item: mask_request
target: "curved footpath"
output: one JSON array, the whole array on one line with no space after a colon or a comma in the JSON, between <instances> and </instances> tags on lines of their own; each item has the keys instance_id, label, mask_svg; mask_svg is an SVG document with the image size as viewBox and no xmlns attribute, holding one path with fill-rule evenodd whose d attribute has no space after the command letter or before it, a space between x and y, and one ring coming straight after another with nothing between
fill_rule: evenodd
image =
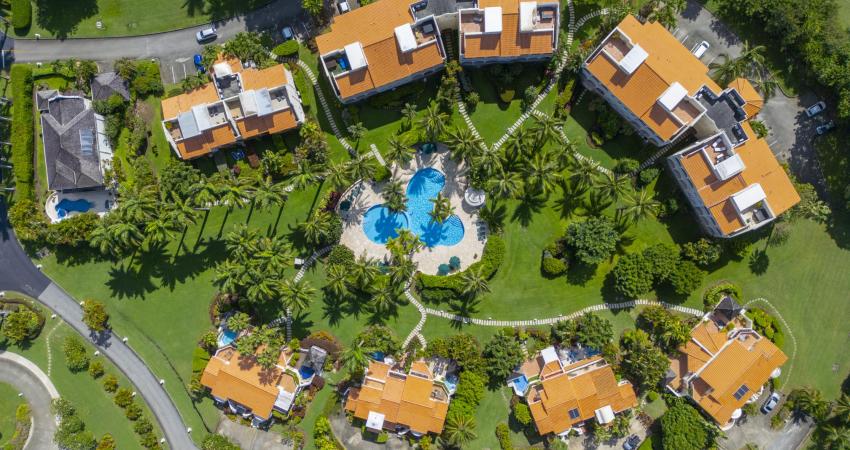
<instances>
[{"instance_id":1,"label":"curved footpath","mask_svg":"<svg viewBox=\"0 0 850 450\"><path fill-rule=\"evenodd\" d=\"M6 351L0 351L0 381L11 385L21 392L30 406L33 420L29 438L25 447L26 450L59 449L52 440L57 428L55 418L50 409L52 400L60 396L55 387L44 372L33 363L20 355Z\"/></svg>"},{"instance_id":2,"label":"curved footpath","mask_svg":"<svg viewBox=\"0 0 850 450\"><path fill-rule=\"evenodd\" d=\"M53 311L83 336L89 336L89 330L82 320L82 310L77 301L65 292L35 267L20 245L8 223L5 202L0 198L0 290L18 291L33 297ZM188 450L197 448L188 433L179 412L158 380L137 354L127 345L112 335L108 335L92 343L125 374L148 405L159 424L171 449Z\"/></svg>"}]
</instances>

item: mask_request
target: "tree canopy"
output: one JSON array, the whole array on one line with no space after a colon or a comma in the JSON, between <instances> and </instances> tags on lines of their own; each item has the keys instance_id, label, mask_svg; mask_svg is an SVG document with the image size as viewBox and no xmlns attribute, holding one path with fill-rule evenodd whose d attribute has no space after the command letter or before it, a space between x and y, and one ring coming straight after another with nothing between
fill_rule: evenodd
<instances>
[{"instance_id":1,"label":"tree canopy","mask_svg":"<svg viewBox=\"0 0 850 450\"><path fill-rule=\"evenodd\" d=\"M614 223L608 217L594 217L582 222L573 222L568 226L566 234L566 243L574 252L576 258L581 262L588 265L596 265L608 259L614 252L620 237Z\"/></svg>"}]
</instances>

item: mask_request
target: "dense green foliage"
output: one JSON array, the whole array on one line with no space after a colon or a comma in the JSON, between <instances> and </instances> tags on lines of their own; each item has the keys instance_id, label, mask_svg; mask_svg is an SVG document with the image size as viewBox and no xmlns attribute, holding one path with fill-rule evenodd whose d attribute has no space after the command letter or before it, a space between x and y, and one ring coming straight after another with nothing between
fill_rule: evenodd
<instances>
[{"instance_id":1,"label":"dense green foliage","mask_svg":"<svg viewBox=\"0 0 850 450\"><path fill-rule=\"evenodd\" d=\"M11 0L12 26L17 30L25 30L30 27L32 19L32 4L30 0Z\"/></svg>"},{"instance_id":2,"label":"dense green foliage","mask_svg":"<svg viewBox=\"0 0 850 450\"><path fill-rule=\"evenodd\" d=\"M297 54L299 50L299 44L297 40L291 39L280 44L275 47L272 51L276 56L281 57L289 57L293 56Z\"/></svg>"},{"instance_id":3,"label":"dense green foliage","mask_svg":"<svg viewBox=\"0 0 850 450\"><path fill-rule=\"evenodd\" d=\"M622 294L630 298L637 298L649 292L656 286L667 281L672 282L673 275L680 270L681 263L678 249L672 245L664 244L656 244L639 253L627 254L619 259L612 272L615 289Z\"/></svg>"},{"instance_id":4,"label":"dense green foliage","mask_svg":"<svg viewBox=\"0 0 850 450\"><path fill-rule=\"evenodd\" d=\"M636 325L643 330L647 332L655 343L666 352L670 354L676 351L678 347L685 343L690 338L690 326L678 317L674 315L668 310L659 306L650 306L641 311L637 319Z\"/></svg>"},{"instance_id":5,"label":"dense green foliage","mask_svg":"<svg viewBox=\"0 0 850 450\"><path fill-rule=\"evenodd\" d=\"M669 362L665 354L651 342L649 335L642 330L626 330L620 339L621 357L621 369L625 376L637 387L641 389L653 389L661 380L668 367Z\"/></svg>"},{"instance_id":6,"label":"dense green foliage","mask_svg":"<svg viewBox=\"0 0 850 450\"><path fill-rule=\"evenodd\" d=\"M8 315L2 322L2 334L11 344L19 345L38 336L44 321L42 317L34 311L21 305L17 310Z\"/></svg>"},{"instance_id":7,"label":"dense green foliage","mask_svg":"<svg viewBox=\"0 0 850 450\"><path fill-rule=\"evenodd\" d=\"M708 432L710 425L704 420L698 411L681 399L674 399L673 404L660 419L661 425L662 446L664 450L702 450L713 446L713 434Z\"/></svg>"},{"instance_id":8,"label":"dense green foliage","mask_svg":"<svg viewBox=\"0 0 850 450\"><path fill-rule=\"evenodd\" d=\"M696 264L703 267L707 267L716 262L720 259L722 251L721 245L706 238L702 238L694 242L688 242L682 245L682 256L692 261Z\"/></svg>"},{"instance_id":9,"label":"dense green foliage","mask_svg":"<svg viewBox=\"0 0 850 450\"><path fill-rule=\"evenodd\" d=\"M591 266L599 264L609 258L614 252L620 237L615 225L606 215L598 217L592 217L585 221L571 223L567 229L565 240L579 262Z\"/></svg>"},{"instance_id":10,"label":"dense green foliage","mask_svg":"<svg viewBox=\"0 0 850 450\"><path fill-rule=\"evenodd\" d=\"M95 448L97 444L95 437L90 431L86 430L86 425L77 414L76 408L63 398L60 398L53 401L52 410L59 420L59 425L54 437L54 441L62 448L69 450L91 450Z\"/></svg>"},{"instance_id":11,"label":"dense green foliage","mask_svg":"<svg viewBox=\"0 0 850 450\"><path fill-rule=\"evenodd\" d=\"M483 355L486 361L487 373L491 379L502 380L506 380L511 373L524 359L523 349L512 333L499 332L485 345Z\"/></svg>"},{"instance_id":12,"label":"dense green foliage","mask_svg":"<svg viewBox=\"0 0 850 450\"><path fill-rule=\"evenodd\" d=\"M784 335L777 319L762 309L758 308L752 308L747 310L746 314L753 322L753 328L763 336L767 338L779 347L782 348L784 344Z\"/></svg>"},{"instance_id":13,"label":"dense green foliage","mask_svg":"<svg viewBox=\"0 0 850 450\"><path fill-rule=\"evenodd\" d=\"M12 146L12 162L17 198L22 199L33 199L35 195L33 183L34 173L34 133L33 110L33 71L29 65L12 65L10 76L11 90L14 101L11 118L12 128L11 142Z\"/></svg>"},{"instance_id":14,"label":"dense green foliage","mask_svg":"<svg viewBox=\"0 0 850 450\"><path fill-rule=\"evenodd\" d=\"M90 361L85 345L79 337L70 334L63 342L62 348L68 368L73 372L79 372L88 369Z\"/></svg>"},{"instance_id":15,"label":"dense green foliage","mask_svg":"<svg viewBox=\"0 0 850 450\"><path fill-rule=\"evenodd\" d=\"M684 261L679 264L677 268L670 276L669 281L676 294L684 296L688 295L697 289L701 285L706 274L706 272L700 269L693 263L689 261Z\"/></svg>"},{"instance_id":16,"label":"dense green foliage","mask_svg":"<svg viewBox=\"0 0 850 450\"><path fill-rule=\"evenodd\" d=\"M567 271L567 265L565 261L559 258L551 257L543 257L541 264L541 270L545 276L550 277L555 277L559 276L563 274Z\"/></svg>"},{"instance_id":17,"label":"dense green foliage","mask_svg":"<svg viewBox=\"0 0 850 450\"><path fill-rule=\"evenodd\" d=\"M481 275L486 279L491 278L496 272L504 259L505 251L505 242L499 235L490 235L484 249L481 260L469 266L465 271L446 276L437 276L418 273L417 280L417 288L423 300L430 302L442 302L463 297L464 286L463 275L468 272L481 270Z\"/></svg>"},{"instance_id":18,"label":"dense green foliage","mask_svg":"<svg viewBox=\"0 0 850 450\"><path fill-rule=\"evenodd\" d=\"M552 327L552 336L559 343L565 346L570 346L578 344L595 349L600 350L613 339L613 327L610 322L594 313L590 312L586 313L574 320L566 320L555 323Z\"/></svg>"}]
</instances>

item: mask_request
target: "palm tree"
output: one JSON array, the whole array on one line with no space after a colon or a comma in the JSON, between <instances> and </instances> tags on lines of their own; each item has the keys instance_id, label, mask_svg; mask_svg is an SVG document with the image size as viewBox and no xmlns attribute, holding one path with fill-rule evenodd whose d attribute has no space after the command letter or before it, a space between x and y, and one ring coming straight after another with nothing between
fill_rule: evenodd
<instances>
[{"instance_id":1,"label":"palm tree","mask_svg":"<svg viewBox=\"0 0 850 450\"><path fill-rule=\"evenodd\" d=\"M758 45L751 47L748 41L745 41L742 45L742 50L740 55L738 58L745 62L747 66L763 67L765 61L765 56L766 46L762 45Z\"/></svg>"},{"instance_id":2,"label":"palm tree","mask_svg":"<svg viewBox=\"0 0 850 450\"><path fill-rule=\"evenodd\" d=\"M385 186L382 194L385 200L385 206L393 212L402 212L407 210L406 199L404 188L401 182L398 179L392 178Z\"/></svg>"},{"instance_id":3,"label":"palm tree","mask_svg":"<svg viewBox=\"0 0 850 450\"><path fill-rule=\"evenodd\" d=\"M738 57L733 58L726 54L719 55L723 61L719 63L713 63L709 65L713 78L721 85L727 85L735 79L741 77L745 77L754 72L760 71L764 69L765 58L764 53L767 47L760 45L751 47L746 40L742 45L742 49L741 53Z\"/></svg>"},{"instance_id":4,"label":"palm tree","mask_svg":"<svg viewBox=\"0 0 850 450\"><path fill-rule=\"evenodd\" d=\"M606 197L614 201L615 201L629 189L631 184L629 178L625 176L619 176L614 173L609 171L599 172L598 173L594 180L595 187Z\"/></svg>"},{"instance_id":5,"label":"palm tree","mask_svg":"<svg viewBox=\"0 0 850 450\"><path fill-rule=\"evenodd\" d=\"M528 142L530 134L526 128L519 128L508 139L505 144L505 154L510 161L515 162L521 160L521 157L526 154L526 149L528 146Z\"/></svg>"},{"instance_id":6,"label":"palm tree","mask_svg":"<svg viewBox=\"0 0 850 450\"><path fill-rule=\"evenodd\" d=\"M385 155L389 163L405 164L412 160L415 154L415 149L412 148L406 138L401 135L393 135L388 138L388 145L389 147Z\"/></svg>"},{"instance_id":7,"label":"palm tree","mask_svg":"<svg viewBox=\"0 0 850 450\"><path fill-rule=\"evenodd\" d=\"M396 260L402 259L406 256L419 251L423 246L421 239L409 229L404 228L397 230L397 236L388 240L386 246Z\"/></svg>"},{"instance_id":8,"label":"palm tree","mask_svg":"<svg viewBox=\"0 0 850 450\"><path fill-rule=\"evenodd\" d=\"M532 133L534 134L537 148L540 148L548 142L557 142L562 139L558 130L563 127L563 121L549 115L541 117L535 115L535 123L532 129Z\"/></svg>"},{"instance_id":9,"label":"palm tree","mask_svg":"<svg viewBox=\"0 0 850 450\"><path fill-rule=\"evenodd\" d=\"M752 81L755 88L760 91L765 101L774 96L777 89L779 89L779 84L777 80L778 72L779 71L764 69L757 71L757 75L753 77Z\"/></svg>"},{"instance_id":10,"label":"palm tree","mask_svg":"<svg viewBox=\"0 0 850 450\"><path fill-rule=\"evenodd\" d=\"M369 155L365 155L352 160L350 167L351 174L351 178L356 180L359 179L365 181L369 181L373 179L376 170L374 160Z\"/></svg>"},{"instance_id":11,"label":"palm tree","mask_svg":"<svg viewBox=\"0 0 850 450\"><path fill-rule=\"evenodd\" d=\"M663 332L659 337L663 346L668 349L675 349L688 340L690 336L690 328L686 322L679 320L675 320L666 327L665 327Z\"/></svg>"},{"instance_id":12,"label":"palm tree","mask_svg":"<svg viewBox=\"0 0 850 450\"><path fill-rule=\"evenodd\" d=\"M833 412L838 419L847 426L850 426L850 395L845 393L841 395L839 399L835 403L833 407Z\"/></svg>"},{"instance_id":13,"label":"palm tree","mask_svg":"<svg viewBox=\"0 0 850 450\"><path fill-rule=\"evenodd\" d=\"M321 244L323 240L329 236L332 226L332 215L327 211L322 210L314 212L305 222L303 222L300 226L301 231L303 232L306 239L310 244L315 245Z\"/></svg>"},{"instance_id":14,"label":"palm tree","mask_svg":"<svg viewBox=\"0 0 850 450\"><path fill-rule=\"evenodd\" d=\"M639 192L630 191L625 194L623 198L624 205L620 208L626 219L634 223L642 219L656 216L660 210L660 203L652 197L652 195L648 190L644 189Z\"/></svg>"},{"instance_id":15,"label":"palm tree","mask_svg":"<svg viewBox=\"0 0 850 450\"><path fill-rule=\"evenodd\" d=\"M257 273L248 285L246 292L246 296L250 301L261 304L264 304L281 296L281 283L279 279L275 277Z\"/></svg>"},{"instance_id":16,"label":"palm tree","mask_svg":"<svg viewBox=\"0 0 850 450\"><path fill-rule=\"evenodd\" d=\"M148 243L149 248L165 243L171 238L174 224L165 216L160 216L146 223L144 227L144 231L145 239Z\"/></svg>"},{"instance_id":17,"label":"palm tree","mask_svg":"<svg viewBox=\"0 0 850 450\"><path fill-rule=\"evenodd\" d=\"M213 279L213 283L218 286L221 292L230 294L239 293L245 285L249 284L250 277L248 271L248 267L241 263L227 259L216 266Z\"/></svg>"},{"instance_id":18,"label":"palm tree","mask_svg":"<svg viewBox=\"0 0 850 450\"><path fill-rule=\"evenodd\" d=\"M570 179L576 186L587 187L591 186L595 177L598 172L598 163L588 158L583 158L581 159L577 159L575 164L571 169Z\"/></svg>"},{"instance_id":19,"label":"palm tree","mask_svg":"<svg viewBox=\"0 0 850 450\"><path fill-rule=\"evenodd\" d=\"M395 260L393 266L390 266L388 273L391 285L396 286L405 286L412 275L416 270L416 266L410 259L402 257Z\"/></svg>"},{"instance_id":20,"label":"palm tree","mask_svg":"<svg viewBox=\"0 0 850 450\"><path fill-rule=\"evenodd\" d=\"M466 448L470 442L476 439L477 435L475 431L476 427L476 423L473 416L460 413L454 413L448 417L443 434L450 445L459 448Z\"/></svg>"},{"instance_id":21,"label":"palm tree","mask_svg":"<svg viewBox=\"0 0 850 450\"><path fill-rule=\"evenodd\" d=\"M482 153L481 140L474 135L468 127L460 126L448 132L448 143L451 149L452 158L458 161L463 161L469 163Z\"/></svg>"},{"instance_id":22,"label":"palm tree","mask_svg":"<svg viewBox=\"0 0 850 450\"><path fill-rule=\"evenodd\" d=\"M246 201L246 193L245 191L246 183L242 177L222 183L220 191L220 199L223 204L227 206L228 212L232 212L234 207L242 207Z\"/></svg>"},{"instance_id":23,"label":"palm tree","mask_svg":"<svg viewBox=\"0 0 850 450\"><path fill-rule=\"evenodd\" d=\"M440 110L438 105L433 103L426 108L425 115L420 120L420 126L423 130L429 142L435 142L445 132L445 124L448 120L448 116Z\"/></svg>"},{"instance_id":24,"label":"palm tree","mask_svg":"<svg viewBox=\"0 0 850 450\"><path fill-rule=\"evenodd\" d=\"M412 126L414 120L417 114L417 104L406 103L405 104L401 111L402 115L407 123L408 127Z\"/></svg>"},{"instance_id":25,"label":"palm tree","mask_svg":"<svg viewBox=\"0 0 850 450\"><path fill-rule=\"evenodd\" d=\"M348 287L348 277L349 275L345 266L338 264L335 264L328 266L326 276L327 280L326 289L333 295L337 297L345 297L349 294Z\"/></svg>"},{"instance_id":26,"label":"palm tree","mask_svg":"<svg viewBox=\"0 0 850 450\"><path fill-rule=\"evenodd\" d=\"M466 271L461 275L462 293L470 297L474 297L481 293L490 291L487 280L483 273L481 266L477 266Z\"/></svg>"},{"instance_id":27,"label":"palm tree","mask_svg":"<svg viewBox=\"0 0 850 450\"><path fill-rule=\"evenodd\" d=\"M430 214L432 220L441 224L453 214L454 214L454 209L450 202L451 201L440 192L435 198L430 200L434 206Z\"/></svg>"},{"instance_id":28,"label":"palm tree","mask_svg":"<svg viewBox=\"0 0 850 450\"><path fill-rule=\"evenodd\" d=\"M370 301L370 308L374 314L382 316L387 315L392 311L398 301L399 295L399 291L395 287L388 283L382 283L382 285L374 292Z\"/></svg>"},{"instance_id":29,"label":"palm tree","mask_svg":"<svg viewBox=\"0 0 850 450\"><path fill-rule=\"evenodd\" d=\"M357 287L361 290L365 290L377 277L380 273L380 271L374 260L365 256L361 256L351 268L351 275Z\"/></svg>"},{"instance_id":30,"label":"palm tree","mask_svg":"<svg viewBox=\"0 0 850 450\"><path fill-rule=\"evenodd\" d=\"M182 246L189 226L197 224L198 211L192 207L190 200L181 198L177 193L171 192L171 202L166 205L166 219L170 222L173 229L179 229L182 225L182 232L176 255Z\"/></svg>"},{"instance_id":31,"label":"palm tree","mask_svg":"<svg viewBox=\"0 0 850 450\"><path fill-rule=\"evenodd\" d=\"M348 126L347 130L350 136L355 142L355 147L359 146L360 140L367 131L367 129L363 126L362 122L358 122L354 124L349 126Z\"/></svg>"},{"instance_id":32,"label":"palm tree","mask_svg":"<svg viewBox=\"0 0 850 450\"><path fill-rule=\"evenodd\" d=\"M525 170L526 187L531 189L534 194L551 192L554 187L558 177L558 173L556 165L549 153L537 152L527 166Z\"/></svg>"},{"instance_id":33,"label":"palm tree","mask_svg":"<svg viewBox=\"0 0 850 450\"><path fill-rule=\"evenodd\" d=\"M809 415L817 421L820 421L826 418L829 408L828 402L824 399L822 394L819 390L806 386L795 391L795 395L793 403L795 409Z\"/></svg>"},{"instance_id":34,"label":"palm tree","mask_svg":"<svg viewBox=\"0 0 850 450\"><path fill-rule=\"evenodd\" d=\"M200 183L196 184L193 188L191 195L192 203L196 208L207 210L220 199L220 187L221 185L220 174L216 173L216 175L202 179Z\"/></svg>"},{"instance_id":35,"label":"palm tree","mask_svg":"<svg viewBox=\"0 0 850 450\"><path fill-rule=\"evenodd\" d=\"M564 171L563 170L576 164L576 155L578 147L577 144L571 141L566 141L568 142L564 142L561 151L557 152L556 160L559 171Z\"/></svg>"},{"instance_id":36,"label":"palm tree","mask_svg":"<svg viewBox=\"0 0 850 450\"><path fill-rule=\"evenodd\" d=\"M296 282L292 280L288 279L282 282L281 289L281 302L286 311L287 333L287 338L289 338L293 313L297 314L301 311L307 309L315 294L315 289L311 287L307 281Z\"/></svg>"},{"instance_id":37,"label":"palm tree","mask_svg":"<svg viewBox=\"0 0 850 450\"><path fill-rule=\"evenodd\" d=\"M502 170L502 161L498 152L490 147L482 151L472 162L472 166L481 170L485 179L489 179L495 174Z\"/></svg>"},{"instance_id":38,"label":"palm tree","mask_svg":"<svg viewBox=\"0 0 850 450\"><path fill-rule=\"evenodd\" d=\"M353 376L362 376L362 373L368 365L369 360L367 354L367 349L364 349L361 341L344 349L341 353L340 357L340 361L349 374Z\"/></svg>"},{"instance_id":39,"label":"palm tree","mask_svg":"<svg viewBox=\"0 0 850 450\"><path fill-rule=\"evenodd\" d=\"M249 260L251 256L258 251L259 236L255 229L249 228L245 225L239 225L225 236L225 249L232 260L245 262Z\"/></svg>"},{"instance_id":40,"label":"palm tree","mask_svg":"<svg viewBox=\"0 0 850 450\"><path fill-rule=\"evenodd\" d=\"M258 209L262 211L272 206L281 205L284 203L287 196L283 183L275 183L271 176L266 176L258 175L253 187L253 194L251 197L251 206L246 223L248 223L254 209Z\"/></svg>"},{"instance_id":41,"label":"palm tree","mask_svg":"<svg viewBox=\"0 0 850 450\"><path fill-rule=\"evenodd\" d=\"M119 215L123 220L136 224L144 224L154 218L157 212L157 204L154 187L143 187L139 189L127 189L121 188L120 196L122 200L119 209Z\"/></svg>"},{"instance_id":42,"label":"palm tree","mask_svg":"<svg viewBox=\"0 0 850 450\"><path fill-rule=\"evenodd\" d=\"M327 166L325 172L325 179L335 191L340 191L345 188L350 184L350 168L347 162L330 162Z\"/></svg>"},{"instance_id":43,"label":"palm tree","mask_svg":"<svg viewBox=\"0 0 850 450\"><path fill-rule=\"evenodd\" d=\"M111 254L116 255L116 251L118 248L109 229L110 223L105 220L101 220L97 225L90 235L90 246L98 250L102 255Z\"/></svg>"},{"instance_id":44,"label":"palm tree","mask_svg":"<svg viewBox=\"0 0 850 450\"><path fill-rule=\"evenodd\" d=\"M649 10L645 15L649 21L661 23L664 27L669 28L675 27L678 13L684 9L685 4L685 0L653 0L644 7L643 11Z\"/></svg>"},{"instance_id":45,"label":"palm tree","mask_svg":"<svg viewBox=\"0 0 850 450\"><path fill-rule=\"evenodd\" d=\"M820 427L820 441L824 448L835 450L845 450L850 449L850 428L830 424Z\"/></svg>"},{"instance_id":46,"label":"palm tree","mask_svg":"<svg viewBox=\"0 0 850 450\"><path fill-rule=\"evenodd\" d=\"M313 185L318 180L318 176L316 172L316 169L312 163L305 159L303 159L297 163L295 173L293 174L292 181L293 187L297 190L303 190Z\"/></svg>"},{"instance_id":47,"label":"palm tree","mask_svg":"<svg viewBox=\"0 0 850 450\"><path fill-rule=\"evenodd\" d=\"M601 215L603 211L613 204L613 200L600 190L595 190L591 192L585 205L587 212L595 216Z\"/></svg>"},{"instance_id":48,"label":"palm tree","mask_svg":"<svg viewBox=\"0 0 850 450\"><path fill-rule=\"evenodd\" d=\"M505 199L514 198L521 190L523 186L523 182L518 173L502 170L487 182L487 187L493 199Z\"/></svg>"}]
</instances>

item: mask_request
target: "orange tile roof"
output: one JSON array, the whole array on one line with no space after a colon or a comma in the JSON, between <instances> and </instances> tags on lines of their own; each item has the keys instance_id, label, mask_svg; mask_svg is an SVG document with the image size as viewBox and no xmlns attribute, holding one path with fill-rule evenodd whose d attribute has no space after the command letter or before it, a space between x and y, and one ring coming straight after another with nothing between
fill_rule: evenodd
<instances>
[{"instance_id":1,"label":"orange tile roof","mask_svg":"<svg viewBox=\"0 0 850 450\"><path fill-rule=\"evenodd\" d=\"M254 356L244 357L232 347L227 347L220 350L211 358L202 374L201 383L211 390L212 395L218 398L231 400L248 408L256 415L265 418L269 417L279 392L279 386L290 392L295 393L295 383L291 376L282 376L283 372L278 368L264 369L258 364Z\"/></svg>"},{"instance_id":2,"label":"orange tile roof","mask_svg":"<svg viewBox=\"0 0 850 450\"><path fill-rule=\"evenodd\" d=\"M501 0L499 1L491 1L492 6L499 6L503 8L502 23L502 31L497 34L479 34L473 35L463 34L463 56L468 59L496 57L510 57L528 55L544 55L553 53L555 46L556 29L549 31L520 32L519 21L519 2L514 0ZM479 8L485 8L479 3Z\"/></svg>"},{"instance_id":3,"label":"orange tile roof","mask_svg":"<svg viewBox=\"0 0 850 450\"><path fill-rule=\"evenodd\" d=\"M230 124L226 122L216 127L208 130L198 136L180 141L176 143L177 149L183 159L190 159L209 154L213 150L224 145L235 143L237 139Z\"/></svg>"},{"instance_id":4,"label":"orange tile roof","mask_svg":"<svg viewBox=\"0 0 850 450\"><path fill-rule=\"evenodd\" d=\"M681 356L671 360L671 366L679 375L670 386L677 390L681 388L681 377L690 374L697 374L691 381L690 395L718 424L723 425L729 422L734 411L739 408L768 381L772 372L787 361L787 356L769 340L750 330L745 330L727 337L727 333L719 329L710 321L703 321L694 328L691 340L679 349L682 354L687 356L687 367L679 367ZM735 399L733 394L744 384L750 390L739 399ZM700 345L711 352L707 355Z\"/></svg>"},{"instance_id":5,"label":"orange tile roof","mask_svg":"<svg viewBox=\"0 0 850 450\"><path fill-rule=\"evenodd\" d=\"M775 215L779 216L801 200L784 168L779 163L764 139L757 138L749 124L745 122L741 125L749 139L735 149L745 165L745 169L740 173L726 180L720 180L713 173L707 159L700 148L684 155L680 160L692 183L723 233L727 235L746 226L738 215L730 197L750 185L759 183L767 197L767 202Z\"/></svg>"},{"instance_id":6,"label":"orange tile roof","mask_svg":"<svg viewBox=\"0 0 850 450\"><path fill-rule=\"evenodd\" d=\"M751 118L760 112L764 104L764 100L747 79L743 78L737 78L730 83L729 87L735 89L745 101L744 110L748 117Z\"/></svg>"},{"instance_id":7,"label":"orange tile roof","mask_svg":"<svg viewBox=\"0 0 850 450\"><path fill-rule=\"evenodd\" d=\"M427 379L414 375L404 375L394 372L390 373L391 367L381 362L371 361L367 369L367 377L376 380L366 380L361 387L350 390L345 403L345 409L353 413L356 418L367 419L370 412L376 412L384 415L385 425L404 425L419 433L438 433L442 431L448 407L448 400L442 401L434 399L431 395L434 389L443 389L436 386L432 379ZM414 363L417 373L430 374L430 370L419 363Z\"/></svg>"},{"instance_id":8,"label":"orange tile roof","mask_svg":"<svg viewBox=\"0 0 850 450\"><path fill-rule=\"evenodd\" d=\"M595 417L595 410L609 405L615 413L637 406L637 400L631 384L627 382L618 383L612 369L602 358L597 356L580 361L563 368L560 375L552 375L531 389L528 395L529 405L539 433L543 435L550 433L562 433L576 424ZM578 408L578 417L571 419L568 412Z\"/></svg>"},{"instance_id":9,"label":"orange tile roof","mask_svg":"<svg viewBox=\"0 0 850 450\"><path fill-rule=\"evenodd\" d=\"M669 140L682 126L672 120L669 113L655 105L658 98L675 82L680 83L692 97L704 84L714 92L721 92L720 88L708 75L708 68L659 23L648 23L643 24L630 14L617 26L633 43L641 46L648 54L647 58L631 75L627 75L618 68L616 64L600 51L588 62L587 69L611 91L634 115L638 117L663 140Z\"/></svg>"},{"instance_id":10,"label":"orange tile roof","mask_svg":"<svg viewBox=\"0 0 850 450\"><path fill-rule=\"evenodd\" d=\"M381 0L335 17L329 31L315 38L320 56L342 49L349 44L360 41L368 64L366 68L354 71L335 78L336 85L343 99L383 86L412 75L443 64L444 60L436 41L406 53L401 52L395 39L394 28L400 25L414 22L409 10L411 0Z\"/></svg>"},{"instance_id":11,"label":"orange tile roof","mask_svg":"<svg viewBox=\"0 0 850 450\"><path fill-rule=\"evenodd\" d=\"M277 87L286 84L288 81L283 65L276 65L263 69L245 69L240 72L242 81L242 86L244 91Z\"/></svg>"},{"instance_id":12,"label":"orange tile roof","mask_svg":"<svg viewBox=\"0 0 850 450\"><path fill-rule=\"evenodd\" d=\"M186 93L164 99L161 101L163 118L168 119L176 118L180 114L184 112L190 111L193 106L203 104L213 103L218 102L219 98L215 85L211 82L199 88Z\"/></svg>"},{"instance_id":13,"label":"orange tile roof","mask_svg":"<svg viewBox=\"0 0 850 450\"><path fill-rule=\"evenodd\" d=\"M240 134L245 139L255 137L264 134L274 134L298 127L297 119L291 108L290 108L264 116L251 116L247 118L242 118L235 121Z\"/></svg>"}]
</instances>

